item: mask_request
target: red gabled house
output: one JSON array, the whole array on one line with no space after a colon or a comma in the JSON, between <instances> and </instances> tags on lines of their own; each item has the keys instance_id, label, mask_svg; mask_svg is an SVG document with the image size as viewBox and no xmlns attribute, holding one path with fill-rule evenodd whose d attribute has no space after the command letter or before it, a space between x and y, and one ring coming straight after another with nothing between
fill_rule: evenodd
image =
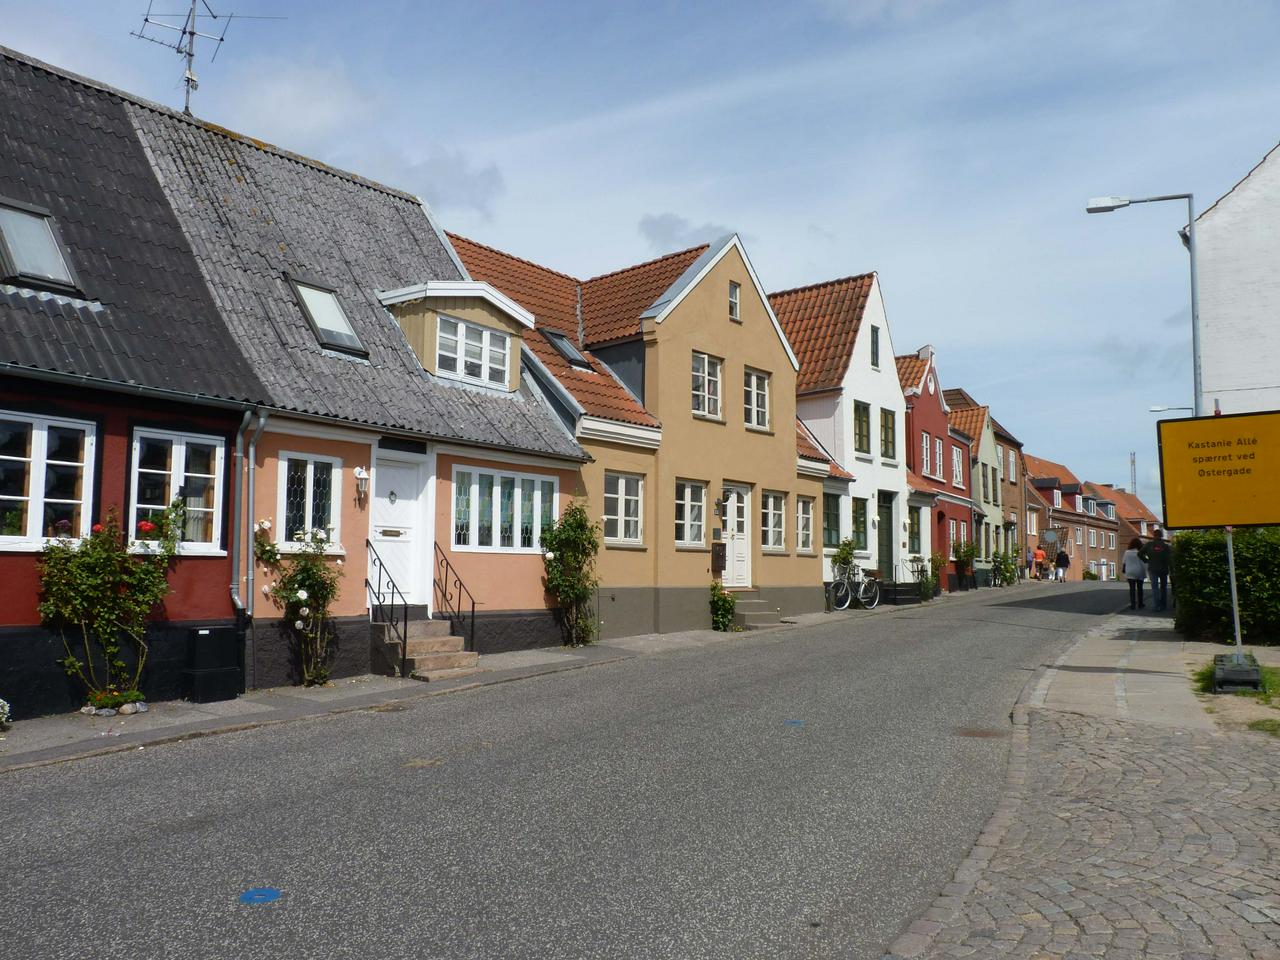
<instances>
[{"instance_id":1,"label":"red gabled house","mask_svg":"<svg viewBox=\"0 0 1280 960\"><path fill-rule=\"evenodd\" d=\"M906 448L909 468L918 478L918 483L936 499L931 514L931 540L934 549L947 559L942 585L949 591L961 588L962 581L955 562L956 546L973 540L975 524L970 465L973 445L977 441L950 425L948 409L935 367L935 353L930 344L913 354L895 357L900 381L906 401Z\"/></svg>"}]
</instances>

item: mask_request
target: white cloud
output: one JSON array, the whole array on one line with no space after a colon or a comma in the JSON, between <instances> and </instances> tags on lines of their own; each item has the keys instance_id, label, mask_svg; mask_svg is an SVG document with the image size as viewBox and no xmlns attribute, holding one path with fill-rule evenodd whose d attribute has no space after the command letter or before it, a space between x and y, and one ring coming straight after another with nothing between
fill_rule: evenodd
<instances>
[{"instance_id":1,"label":"white cloud","mask_svg":"<svg viewBox=\"0 0 1280 960\"><path fill-rule=\"evenodd\" d=\"M639 232L655 252L663 253L684 249L712 241L734 232L730 227L712 223L704 223L696 226L687 219L676 214L668 213L643 215L638 224Z\"/></svg>"}]
</instances>

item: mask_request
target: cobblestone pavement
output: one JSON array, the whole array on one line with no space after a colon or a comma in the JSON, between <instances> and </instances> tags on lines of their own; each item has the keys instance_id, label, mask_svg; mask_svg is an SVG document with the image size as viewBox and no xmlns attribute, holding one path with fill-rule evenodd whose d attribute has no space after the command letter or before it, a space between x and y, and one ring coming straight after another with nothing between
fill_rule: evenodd
<instances>
[{"instance_id":1,"label":"cobblestone pavement","mask_svg":"<svg viewBox=\"0 0 1280 960\"><path fill-rule=\"evenodd\" d=\"M923 958L1030 958L1050 960L1157 958L1252 960L1280 958L1280 752L1264 738L1239 734L1218 734L1020 706L1016 712L1008 793L965 862L931 908L890 947L890 956Z\"/></svg>"}]
</instances>

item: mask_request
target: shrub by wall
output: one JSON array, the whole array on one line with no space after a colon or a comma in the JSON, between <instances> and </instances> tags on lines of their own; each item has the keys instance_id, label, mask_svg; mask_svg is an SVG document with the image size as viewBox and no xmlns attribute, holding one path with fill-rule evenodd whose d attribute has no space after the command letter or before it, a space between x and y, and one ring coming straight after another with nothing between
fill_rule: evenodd
<instances>
[{"instance_id":1,"label":"shrub by wall","mask_svg":"<svg viewBox=\"0 0 1280 960\"><path fill-rule=\"evenodd\" d=\"M1192 638L1231 641L1233 632L1225 532L1219 530L1182 531L1173 538L1174 560L1173 578L1176 586L1175 625L1180 632ZM1242 635L1245 642L1260 645L1280 645L1280 527L1236 530L1234 540Z\"/></svg>"}]
</instances>

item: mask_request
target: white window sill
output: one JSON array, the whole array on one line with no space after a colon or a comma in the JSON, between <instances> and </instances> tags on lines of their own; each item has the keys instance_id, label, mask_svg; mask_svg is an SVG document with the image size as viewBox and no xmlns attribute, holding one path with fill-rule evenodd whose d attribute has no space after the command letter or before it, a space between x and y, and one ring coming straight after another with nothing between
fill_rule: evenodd
<instances>
[{"instance_id":1,"label":"white window sill","mask_svg":"<svg viewBox=\"0 0 1280 960\"><path fill-rule=\"evenodd\" d=\"M896 469L901 465L899 460L886 458L882 457L880 465L891 468Z\"/></svg>"},{"instance_id":2,"label":"white window sill","mask_svg":"<svg viewBox=\"0 0 1280 960\"><path fill-rule=\"evenodd\" d=\"M789 552L781 548L762 548L761 553L765 556L776 556L781 557L790 556Z\"/></svg>"},{"instance_id":3,"label":"white window sill","mask_svg":"<svg viewBox=\"0 0 1280 960\"><path fill-rule=\"evenodd\" d=\"M688 543L676 542L675 547L676 551L689 552L710 552L710 549L703 543L692 542Z\"/></svg>"},{"instance_id":4,"label":"white window sill","mask_svg":"<svg viewBox=\"0 0 1280 960\"><path fill-rule=\"evenodd\" d=\"M695 419L712 423L724 424L725 422L724 418L720 416L692 411L692 415Z\"/></svg>"},{"instance_id":5,"label":"white window sill","mask_svg":"<svg viewBox=\"0 0 1280 960\"><path fill-rule=\"evenodd\" d=\"M627 540L604 538L603 545L609 549L617 549L624 550L643 551L647 549L646 545L642 541L636 540Z\"/></svg>"},{"instance_id":6,"label":"white window sill","mask_svg":"<svg viewBox=\"0 0 1280 960\"><path fill-rule=\"evenodd\" d=\"M294 541L287 542L278 542L274 545L281 554L294 554L302 552L304 548L304 544ZM324 555L329 556L345 556L347 551L339 544L331 544L325 546Z\"/></svg>"},{"instance_id":7,"label":"white window sill","mask_svg":"<svg viewBox=\"0 0 1280 960\"><path fill-rule=\"evenodd\" d=\"M768 435L773 435L774 431L770 427L766 426L762 427L754 424L745 424L745 429L748 431Z\"/></svg>"},{"instance_id":8,"label":"white window sill","mask_svg":"<svg viewBox=\"0 0 1280 960\"><path fill-rule=\"evenodd\" d=\"M228 556L228 552L212 544L188 543L180 543L177 548L177 556L183 556L224 557ZM148 555L160 552L153 541L130 541L129 552L136 555Z\"/></svg>"},{"instance_id":9,"label":"white window sill","mask_svg":"<svg viewBox=\"0 0 1280 960\"><path fill-rule=\"evenodd\" d=\"M44 538L36 539L4 537L0 537L0 552L27 553L34 553L42 551L47 545L60 542L64 538ZM75 546L82 542L81 538L69 539L70 545Z\"/></svg>"},{"instance_id":10,"label":"white window sill","mask_svg":"<svg viewBox=\"0 0 1280 960\"><path fill-rule=\"evenodd\" d=\"M874 457L869 453L854 452L854 459L857 461L869 464L874 464Z\"/></svg>"},{"instance_id":11,"label":"white window sill","mask_svg":"<svg viewBox=\"0 0 1280 960\"><path fill-rule=\"evenodd\" d=\"M458 553L493 554L510 555L541 556L545 551L540 547L522 547L518 548L512 547L477 546L459 545L455 544L448 547L452 551Z\"/></svg>"}]
</instances>

